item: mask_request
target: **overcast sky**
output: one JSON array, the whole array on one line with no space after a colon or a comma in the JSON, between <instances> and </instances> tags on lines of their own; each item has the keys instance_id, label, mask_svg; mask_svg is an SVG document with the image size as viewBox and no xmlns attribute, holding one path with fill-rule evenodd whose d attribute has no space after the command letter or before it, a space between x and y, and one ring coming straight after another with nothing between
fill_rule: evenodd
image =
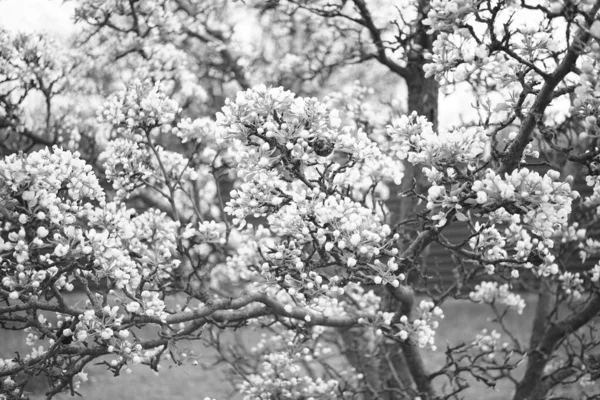
<instances>
[{"instance_id":1,"label":"overcast sky","mask_svg":"<svg viewBox=\"0 0 600 400\"><path fill-rule=\"evenodd\" d=\"M73 8L71 3L64 4L61 0L0 0L0 26L13 31L28 32L48 32L62 35L66 35L73 30L72 12Z\"/></svg>"}]
</instances>

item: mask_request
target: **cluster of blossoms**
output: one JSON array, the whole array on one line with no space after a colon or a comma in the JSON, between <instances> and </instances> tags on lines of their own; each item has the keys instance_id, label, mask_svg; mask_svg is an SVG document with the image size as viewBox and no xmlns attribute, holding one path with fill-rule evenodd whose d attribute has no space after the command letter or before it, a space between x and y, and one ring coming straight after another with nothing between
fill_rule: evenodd
<instances>
[{"instance_id":1,"label":"cluster of blossoms","mask_svg":"<svg viewBox=\"0 0 600 400\"><path fill-rule=\"evenodd\" d=\"M485 281L475 286L475 290L469 294L471 300L478 303L498 304L502 304L512 309L516 310L518 314L522 314L525 307L525 302L521 296L510 291L508 284L499 285L498 282L485 282Z\"/></svg>"},{"instance_id":2,"label":"cluster of blossoms","mask_svg":"<svg viewBox=\"0 0 600 400\"><path fill-rule=\"evenodd\" d=\"M550 251L554 246L554 241L550 239L545 240L534 236L530 231L520 224L512 223L509 227L505 229L505 236L509 247L514 251L513 256L513 260L523 263L524 267L528 269L532 269L535 274L546 277L557 274L559 270L555 255ZM518 278L518 272L514 269L512 273L514 278ZM515 219L513 215L510 219ZM514 268L519 264L514 264Z\"/></svg>"},{"instance_id":3,"label":"cluster of blossoms","mask_svg":"<svg viewBox=\"0 0 600 400\"><path fill-rule=\"evenodd\" d=\"M521 68L521 61L525 59L532 64L538 64L542 69L551 65L549 62L553 53L561 51L559 43L553 39L561 36L561 28L553 27L542 27L535 25L544 19L543 13L530 13L525 20L513 19L509 16L517 10L515 3L507 3L501 8L491 12L484 3L469 0L461 1L436 0L431 2L427 17L423 22L430 27L430 32L437 32L432 51L429 55L430 63L425 65L424 69L428 77L434 76L441 82L447 81L449 73L453 73L455 82L459 82L468 76L480 72L479 79L485 74L499 82L515 82L514 74ZM495 42L500 36L505 47L510 47L510 51L504 52L504 46L494 46ZM556 8L559 2L555 2L552 9L560 14L562 7ZM502 36L503 32L508 32L510 26L511 35ZM582 1L578 6L586 9L586 4ZM500 20L504 25L500 29Z\"/></svg>"},{"instance_id":4,"label":"cluster of blossoms","mask_svg":"<svg viewBox=\"0 0 600 400\"><path fill-rule=\"evenodd\" d=\"M600 254L600 241L592 238L587 238L583 237L582 239L585 239L585 241L582 240L578 245L580 257L584 263L588 258L597 258Z\"/></svg>"},{"instance_id":5,"label":"cluster of blossoms","mask_svg":"<svg viewBox=\"0 0 600 400\"><path fill-rule=\"evenodd\" d=\"M581 65L581 74L579 74L579 81L574 91L576 97L573 102L570 112L574 114L583 121L586 130L580 133L579 138L584 140L590 136L593 137L598 134L599 130L598 123L598 108L600 104L596 95L600 89L600 83L598 80L598 72L594 61L589 59L584 59Z\"/></svg>"},{"instance_id":6,"label":"cluster of blossoms","mask_svg":"<svg viewBox=\"0 0 600 400\"><path fill-rule=\"evenodd\" d=\"M167 214L158 210L149 210L132 218L131 221L132 229L134 234L128 242L128 251L132 254L137 255L136 261L146 281L154 282L157 287L168 278L171 272L178 268L180 261L176 258L177 246L177 235L179 223L168 217Z\"/></svg>"},{"instance_id":7,"label":"cluster of blossoms","mask_svg":"<svg viewBox=\"0 0 600 400\"><path fill-rule=\"evenodd\" d=\"M0 383L5 391L5 394L0 395L0 400L7 400L6 394L12 395L19 396L21 392L17 386L15 381L9 376L1 380ZM0 371L8 370L12 370L14 368L18 366L17 362L12 359L4 359L0 358Z\"/></svg>"},{"instance_id":8,"label":"cluster of blossoms","mask_svg":"<svg viewBox=\"0 0 600 400\"><path fill-rule=\"evenodd\" d=\"M88 309L76 319L70 316L66 317L60 315L57 325L61 330L62 336L69 338L73 341L74 345L90 343L96 341L102 341L106 347L109 353L117 355L117 359L110 362L114 365L124 364L128 361L138 364L147 360L153 354L142 349L141 345L135 342L134 336L130 330L122 327L125 314L119 314L120 307L106 305L99 311ZM148 292L142 295L153 308L148 307L146 315L151 316L155 315L154 309L161 313L164 306L153 294ZM132 313L135 308L132 304L136 304L139 313L140 305L134 302L127 305L127 310ZM88 300L88 306L92 306Z\"/></svg>"},{"instance_id":9,"label":"cluster of blossoms","mask_svg":"<svg viewBox=\"0 0 600 400\"><path fill-rule=\"evenodd\" d=\"M396 334L401 340L412 340L416 342L420 348L428 348L434 351L438 348L435 344L435 333L440 323L433 318L443 319L444 315L443 310L430 301L422 300L415 311L420 316L411 321L404 315L400 317L399 322L396 326L400 331Z\"/></svg>"},{"instance_id":10,"label":"cluster of blossoms","mask_svg":"<svg viewBox=\"0 0 600 400\"><path fill-rule=\"evenodd\" d=\"M131 335L127 329L122 329L121 325L127 313L165 321L166 314L163 294L159 291L166 285L170 285L171 274L180 264L175 257L179 224L160 211L152 210L136 215L122 203L106 202L104 193L90 166L73 153L55 147L23 155L11 155L0 162L0 211L5 218L0 234L0 270L3 276L2 285L11 300L25 299L31 295L58 290L73 290L73 280L84 282L107 278L110 286L128 293L129 300L114 299L124 305L120 314L119 306L107 305L100 307L102 297L86 304L87 308L78 318L59 314L56 337L65 336L76 344L105 342L111 352L119 353L118 365L148 361L149 356L136 341L127 340ZM28 341L32 345L44 334L53 345L52 332L56 329L40 314L38 324L29 331ZM29 356L37 359L44 350L34 348ZM74 386L85 380L76 378Z\"/></svg>"},{"instance_id":11,"label":"cluster of blossoms","mask_svg":"<svg viewBox=\"0 0 600 400\"><path fill-rule=\"evenodd\" d=\"M22 34L14 35L3 28L0 32L0 84L0 90L3 94L11 92L16 95L16 88L20 89L20 95L32 88L40 89L47 84L53 84L43 89L58 93L75 78L74 69L79 60L77 55L65 49L60 42L45 35L37 34Z\"/></svg>"},{"instance_id":12,"label":"cluster of blossoms","mask_svg":"<svg viewBox=\"0 0 600 400\"><path fill-rule=\"evenodd\" d=\"M321 378L313 378L300 366L301 362L310 363L314 361L316 357L326 356L332 352L330 348L319 345L314 348L302 346L302 342L307 339L302 335L298 336L291 332L285 332L279 335L272 335L268 337L264 337L252 349L253 354L260 357L260 363L257 373L247 376L245 381L239 385L240 392L245 395L244 399L267 398L335 398L339 387L339 382L333 379L325 380ZM319 327L310 335L315 338L319 336Z\"/></svg>"},{"instance_id":13,"label":"cluster of blossoms","mask_svg":"<svg viewBox=\"0 0 600 400\"><path fill-rule=\"evenodd\" d=\"M153 161L153 156L148 149L145 149L135 142L124 138L119 138L110 142L103 153L105 160L104 166L107 179L110 179L118 197L124 198L137 188L144 185L154 174Z\"/></svg>"},{"instance_id":14,"label":"cluster of blossoms","mask_svg":"<svg viewBox=\"0 0 600 400\"><path fill-rule=\"evenodd\" d=\"M391 150L395 152L397 157L414 164L421 164L426 177L432 184L428 191L427 200L427 209L435 213L432 217L439 227L446 225L450 211L458 211L461 218L467 219L461 212L463 205L459 204L465 202L465 187L460 181L473 176L481 162L486 160L489 142L486 132L480 129L470 130L462 129L458 131L434 133L431 122L413 112L410 116L404 116L394 119L388 127L388 135L392 138Z\"/></svg>"},{"instance_id":15,"label":"cluster of blossoms","mask_svg":"<svg viewBox=\"0 0 600 400\"><path fill-rule=\"evenodd\" d=\"M348 268L351 274L364 269L376 284L391 283L398 287L402 276L396 277L397 264L388 258L397 254L397 250L391 247L394 238L389 227L382 223L382 217L353 198L363 200L369 189L380 181L391 180L399 183L402 176L400 164L389 164L390 157L382 153L378 146L363 133L346 128L340 129L340 121L337 114L315 99L297 98L282 89L270 89L260 86L239 94L234 102L228 102L218 118L226 143L241 143L245 146L236 153L237 175L242 181L232 193L225 211L233 216L233 223L243 227L248 216L267 217L271 232L287 241L263 249L266 262L261 268L262 275L268 280L296 280L295 286L310 286L309 290L318 291L324 283L329 291L330 280L304 270L311 267L307 262L304 247L311 244L323 248L326 252L319 252L320 262L334 260ZM353 189L352 197L344 197L334 191L339 186ZM368 177L366 182L353 186L355 176ZM346 158L343 165L337 162L338 153ZM283 274L285 270L293 271L293 276Z\"/></svg>"},{"instance_id":16,"label":"cluster of blossoms","mask_svg":"<svg viewBox=\"0 0 600 400\"><path fill-rule=\"evenodd\" d=\"M343 299L338 303L345 312L365 312L369 314L375 315L380 312L381 297L377 296L372 290L366 291L365 288L358 284L350 283L344 287L344 293L349 299ZM381 314L384 321L389 321L389 317L386 312L386 315Z\"/></svg>"},{"instance_id":17,"label":"cluster of blossoms","mask_svg":"<svg viewBox=\"0 0 600 400\"><path fill-rule=\"evenodd\" d=\"M483 175L473 176L479 164L485 157L488 140L484 131L464 131L459 133L435 134L426 119L413 113L410 117L396 118L388 128L388 132L394 141L392 147L400 158L416 164L423 164L426 177L434 184L428 189L427 208L435 213L431 219L438 221L437 226L444 226L451 211L457 211L457 217L464 219L468 218L462 212L466 204L494 209L500 207L518 217L517 221L529 227L533 232L546 238L553 236L565 223L571 209L571 203L577 196L577 192L572 191L569 182L559 182L560 175L554 171L549 171L543 176L526 168L502 176L497 174L491 169L487 169ZM471 187L475 198L465 197L467 183L461 184L459 179L464 179L470 176L474 178ZM528 154L534 155L534 151L528 147Z\"/></svg>"},{"instance_id":18,"label":"cluster of blossoms","mask_svg":"<svg viewBox=\"0 0 600 400\"><path fill-rule=\"evenodd\" d=\"M481 261L490 275L498 271L497 266L510 268L510 277L516 279L520 277L519 269L524 268L532 271L534 275L545 278L550 277L559 283L565 294L579 298L583 290L583 280L580 274L561 270L556 261L556 257L551 250L554 246L554 240L550 239L544 240L533 235L525 226L514 222L515 217L502 208L489 215L491 220L497 223L511 223L501 233L494 224L487 226L482 226L478 221L475 225L476 234L469 241L471 248L484 257ZM472 300L489 302L484 294L490 291L491 295L497 290L502 291L504 285L497 289L497 283L483 282L471 296ZM585 238L585 229L577 229L578 225L574 224L563 229L563 243L569 240L577 242ZM587 273L593 282L597 272L593 269ZM581 250L584 261L587 254L587 250ZM581 249L585 248L582 242L578 244ZM587 243L592 243L591 238ZM473 299L474 295L478 300Z\"/></svg>"},{"instance_id":19,"label":"cluster of blossoms","mask_svg":"<svg viewBox=\"0 0 600 400\"><path fill-rule=\"evenodd\" d=\"M280 175L275 170L268 170L260 168L256 173L248 174L249 181L241 183L239 187L230 193L231 199L227 204L225 211L233 216L232 222L242 228L245 224L245 218L249 216L260 217L265 217L269 211L283 203L284 198L279 196L286 189L287 184L279 179ZM251 149L247 152L240 152L236 157L238 161L244 160L249 165L261 165L250 161L253 160L267 164L259 151Z\"/></svg>"},{"instance_id":20,"label":"cluster of blossoms","mask_svg":"<svg viewBox=\"0 0 600 400\"><path fill-rule=\"evenodd\" d=\"M329 155L331 142L337 135L341 122L336 112L328 109L325 105L314 98L296 98L292 93L281 88L268 88L264 86L257 86L252 89L238 93L235 101L227 101L221 112L217 114L217 123L226 130L225 134L227 138L236 139L249 144L253 144L258 147L266 142L274 147L272 151L275 157L290 157L304 162L317 161L316 157L323 155Z\"/></svg>"},{"instance_id":21,"label":"cluster of blossoms","mask_svg":"<svg viewBox=\"0 0 600 400\"><path fill-rule=\"evenodd\" d=\"M122 139L111 143L107 149L99 157L105 160L106 177L112 181L113 187L117 192L117 198L130 195L135 188L142 185L159 188L166 186L168 181L175 188L197 180L200 174L194 169L189 167L189 160L179 153L172 151L166 150L160 146L155 146L155 153L150 153L148 149L142 147L137 143Z\"/></svg>"},{"instance_id":22,"label":"cluster of blossoms","mask_svg":"<svg viewBox=\"0 0 600 400\"><path fill-rule=\"evenodd\" d=\"M213 173L213 168L221 168L223 163L216 141L216 132L208 133L209 126L201 122L202 129L194 121L182 120L177 127L170 125L177 110L176 103L159 91L159 85L149 86L136 81L120 95L129 101L121 101L117 98L105 104L104 110L121 115L135 114L137 119L127 122L125 128L119 119L101 118L102 121L110 122L117 138L108 142L99 158L103 163L107 179L111 181L116 192L113 201L126 200L132 196L151 197L154 204L159 208L170 208L173 203L177 205L177 213L181 216L190 217L202 209L203 217L207 215L216 216L220 212L215 202L218 189ZM155 143L160 133L172 135L171 139L179 136L182 141L191 140L194 144L194 152L187 157L178 152L168 150ZM149 103L153 110L145 120L146 111L138 111L149 107Z\"/></svg>"},{"instance_id":23,"label":"cluster of blossoms","mask_svg":"<svg viewBox=\"0 0 600 400\"><path fill-rule=\"evenodd\" d=\"M589 196L584 199L584 203L587 207L594 208L600 213L600 175L593 176L589 174L586 178L586 185L593 188L593 193Z\"/></svg>"},{"instance_id":24,"label":"cluster of blossoms","mask_svg":"<svg viewBox=\"0 0 600 400\"><path fill-rule=\"evenodd\" d=\"M133 217L134 211L116 203L112 202L107 204L105 208L99 209L91 216L90 221L92 228L87 231L86 235L93 250L94 257L93 264L95 268L94 273L97 277L108 277L118 289L137 290L143 280L146 286L152 288L160 288L167 283L173 271L179 267L180 261L176 256L178 222L173 221L162 212L150 210Z\"/></svg>"},{"instance_id":25,"label":"cluster of blossoms","mask_svg":"<svg viewBox=\"0 0 600 400\"><path fill-rule=\"evenodd\" d=\"M104 194L90 166L78 158L78 154L73 154L54 147L53 151L46 149L27 155L10 155L0 162L0 212L7 218L0 237L0 268L3 273L2 286L12 291L11 297L17 298L20 292L36 291L48 278L57 274L70 260L87 257L92 253L93 249L85 238L84 231L78 221L91 217L95 209L93 202L98 202L103 207L105 202ZM56 279L55 286L61 288L72 289L72 285L63 276ZM41 270L38 265L44 266Z\"/></svg>"},{"instance_id":26,"label":"cluster of blossoms","mask_svg":"<svg viewBox=\"0 0 600 400\"><path fill-rule=\"evenodd\" d=\"M580 273L575 273L567 271L559 275L558 279L565 294L572 296L576 300L580 298L584 290L583 285L584 281L580 275ZM591 278L592 282L594 278L594 273L592 269L591 275L592 274Z\"/></svg>"},{"instance_id":27,"label":"cluster of blossoms","mask_svg":"<svg viewBox=\"0 0 600 400\"><path fill-rule=\"evenodd\" d=\"M239 92L235 102L228 102L216 119L224 131L224 139L229 142L241 141L246 147L236 155L237 174L242 180L240 187L235 193L228 210L240 222L248 215L263 216L299 191L313 188L312 182L319 182L320 190L331 191L337 185L354 183L357 176L368 180L358 182L357 191L365 191L381 180L400 182L403 167L387 156L362 132L340 127L341 122L336 111L330 110L322 103L313 98L296 98L292 93L279 88L275 89L259 86L245 92Z\"/></svg>"},{"instance_id":28,"label":"cluster of blossoms","mask_svg":"<svg viewBox=\"0 0 600 400\"><path fill-rule=\"evenodd\" d=\"M571 202L578 197L578 193L572 190L569 182L559 182L560 174L555 171L549 171L543 176L536 172L525 168L515 171L502 177L491 170L486 171L485 177L474 182L472 188L477 195L477 203L484 207L493 204L502 204L506 210L521 216L521 223L529 227L535 233L548 239L561 229L571 211Z\"/></svg>"},{"instance_id":29,"label":"cluster of blossoms","mask_svg":"<svg viewBox=\"0 0 600 400\"><path fill-rule=\"evenodd\" d=\"M132 83L128 88L114 95L104 104L102 109L98 113L98 120L133 132L140 128L144 129L153 128L173 121L179 109L177 102L168 98L160 89L160 84L156 84L152 88L138 80Z\"/></svg>"},{"instance_id":30,"label":"cluster of blossoms","mask_svg":"<svg viewBox=\"0 0 600 400\"><path fill-rule=\"evenodd\" d=\"M86 235L93 250L94 257L93 264L97 269L94 273L102 277L107 277L114 281L117 288L121 289L126 287L137 288L142 280L140 271L130 253L122 244L132 239L135 233L131 220L132 210L128 210L125 206L112 202L107 204L105 209L96 210L91 221L93 225Z\"/></svg>"},{"instance_id":31,"label":"cluster of blossoms","mask_svg":"<svg viewBox=\"0 0 600 400\"><path fill-rule=\"evenodd\" d=\"M584 228L580 228L580 224L577 222L573 222L573 223L563 228L562 232L560 234L561 238L560 242L562 243L579 242L583 241L587 235L587 230Z\"/></svg>"},{"instance_id":32,"label":"cluster of blossoms","mask_svg":"<svg viewBox=\"0 0 600 400\"><path fill-rule=\"evenodd\" d=\"M170 131L175 135L180 138L182 143L190 142L195 143L205 142L213 140L216 134L217 128L215 121L209 118L200 118L192 120L188 118L182 120Z\"/></svg>"},{"instance_id":33,"label":"cluster of blossoms","mask_svg":"<svg viewBox=\"0 0 600 400\"><path fill-rule=\"evenodd\" d=\"M189 240L194 243L208 243L225 244L226 240L226 232L227 228L225 223L219 223L215 221L205 221L197 224L195 228L192 224L188 224L182 234L182 238Z\"/></svg>"},{"instance_id":34,"label":"cluster of blossoms","mask_svg":"<svg viewBox=\"0 0 600 400\"><path fill-rule=\"evenodd\" d=\"M505 248L506 244L506 240L494 225L484 227L478 222L476 222L474 227L476 234L469 241L469 246L485 257L485 261L489 263L492 261L504 259L507 257L507 252ZM493 264L488 264L487 268L489 273L494 273L494 268Z\"/></svg>"},{"instance_id":35,"label":"cluster of blossoms","mask_svg":"<svg viewBox=\"0 0 600 400\"><path fill-rule=\"evenodd\" d=\"M472 344L481 352L487 354L487 357L492 361L495 357L495 353L501 348L507 347L507 343L500 344L501 334L495 330L493 330L490 332L484 328L481 332L477 334L475 340Z\"/></svg>"},{"instance_id":36,"label":"cluster of blossoms","mask_svg":"<svg viewBox=\"0 0 600 400\"><path fill-rule=\"evenodd\" d=\"M428 175L433 175L436 168L443 172L449 167L454 167L456 174L460 171L460 166L466 166L471 169L480 161L486 150L488 139L486 132L480 129L468 130L464 128L454 131L442 131L438 133L433 131L433 125L424 117L414 112L410 115L406 115L393 119L387 130L393 142L391 148L401 160L405 159L414 164L422 164L433 169Z\"/></svg>"},{"instance_id":37,"label":"cluster of blossoms","mask_svg":"<svg viewBox=\"0 0 600 400\"><path fill-rule=\"evenodd\" d=\"M304 196L296 196L297 201L292 204L284 206L275 214L269 216L270 228L280 236L289 236L299 243L317 241L331 255L339 253L344 259L346 265L351 268L356 266L359 261L367 262L385 253L392 255L397 254L398 250L391 247L393 235L389 226L383 223L378 215L373 214L371 210L348 198L344 198L339 195L327 196L322 191L316 196L312 195L315 191ZM391 272L396 271L390 263ZM373 262L375 267L382 264ZM311 233L315 236L306 237Z\"/></svg>"},{"instance_id":38,"label":"cluster of blossoms","mask_svg":"<svg viewBox=\"0 0 600 400\"><path fill-rule=\"evenodd\" d=\"M431 54L426 55L430 62L423 67L427 77L434 77L441 83L452 82L457 83L462 81L474 74L485 72L503 81L505 73L519 66L517 62L501 54L491 52L488 39L483 35L476 38L475 33L480 34L488 30L484 23L485 19L474 20L470 17L482 7L481 3L468 0L459 2L444 0L433 0L423 23L430 27L430 32L437 32ZM473 23L479 25L473 27Z\"/></svg>"},{"instance_id":39,"label":"cluster of blossoms","mask_svg":"<svg viewBox=\"0 0 600 400\"><path fill-rule=\"evenodd\" d=\"M158 131L169 132L188 140L194 135L206 135L205 124L196 128L192 122L185 120L180 123L181 127L175 128L170 125L179 110L177 103L160 91L160 85L149 86L137 80L124 90L107 101L99 113L99 121L111 124L119 137L109 142L100 157L104 162L107 177L112 183L116 192L116 199L125 198L139 187L148 186L161 190L168 188L174 190L190 182L196 181L200 176L198 171L190 166L190 160L178 152L170 151L152 143L152 138ZM215 156L214 150L207 155L205 148L201 156ZM193 140L202 141L199 136ZM209 171L201 171L205 176Z\"/></svg>"},{"instance_id":40,"label":"cluster of blossoms","mask_svg":"<svg viewBox=\"0 0 600 400\"><path fill-rule=\"evenodd\" d=\"M162 348L144 349L139 342L139 338L129 329L122 327L127 314L120 313L121 307L107 305L98 310L89 300L85 303L90 308L76 318L58 314L57 326L60 330L60 335L70 339L75 347L81 344L87 347L89 343L102 342L110 354L116 357L109 362L112 367L122 366L131 363L135 364L148 363ZM151 292L146 290L141 293L141 304L136 301L130 301L124 308L131 316L135 315L151 317L157 317L164 323L166 319L165 305L158 292ZM49 344L54 345L55 341L51 339ZM46 326L51 327L50 322L45 322Z\"/></svg>"},{"instance_id":41,"label":"cluster of blossoms","mask_svg":"<svg viewBox=\"0 0 600 400\"><path fill-rule=\"evenodd\" d=\"M287 352L279 352L277 353L270 353L262 357L262 361L260 374L251 375L247 377L247 382L242 383L239 387L239 391L246 396L242 397L247 400L263 397L268 394L270 398L272 397L295 398L331 398L337 394L338 382L332 379L326 381L321 378L314 379L307 375L301 374L302 370L297 359Z\"/></svg>"},{"instance_id":42,"label":"cluster of blossoms","mask_svg":"<svg viewBox=\"0 0 600 400\"><path fill-rule=\"evenodd\" d=\"M260 276L265 280L261 290L276 292L280 295L279 300L286 305L286 312L292 310L292 304L300 304L308 310L313 310L328 315L333 315L339 308L337 300L330 300L326 297L335 297L344 293L344 288L339 286L340 279L337 275L330 277L320 274L314 271L306 272L302 272L297 274L291 273L285 274L283 277L277 276L276 271L269 267L269 263L263 263L261 267ZM311 318L309 314L305 317L306 322L310 322ZM279 286L285 286L284 292L279 290Z\"/></svg>"},{"instance_id":43,"label":"cluster of blossoms","mask_svg":"<svg viewBox=\"0 0 600 400\"><path fill-rule=\"evenodd\" d=\"M428 13L428 18L423 22L430 26L432 31L438 31L442 32L449 31L453 31L457 25L460 25L464 17L476 10L476 4L472 1L463 1L459 2L448 0L433 0L431 3L431 7Z\"/></svg>"},{"instance_id":44,"label":"cluster of blossoms","mask_svg":"<svg viewBox=\"0 0 600 400\"><path fill-rule=\"evenodd\" d=\"M321 399L342 398L352 390L352 384L359 378L354 370L341 370L336 372L336 379L331 378L313 377L309 374L309 370L300 365L304 365L310 368L319 368L319 364L327 366L327 360L335 356L335 350L322 340L326 330L321 327L313 327L306 333L298 334L292 331L286 331L269 335L264 334L256 345L252 347L251 352L259 361L256 372L245 377L245 381L239 385L240 392L244 395L244 399L271 398L306 398Z\"/></svg>"},{"instance_id":45,"label":"cluster of blossoms","mask_svg":"<svg viewBox=\"0 0 600 400\"><path fill-rule=\"evenodd\" d=\"M372 328L367 334L378 336L382 335L382 327L390 327L394 313L381 311L381 298L375 294L372 290L367 291L359 284L349 283L336 293L322 296L316 298L309 304L309 308L326 316L340 315L369 315L369 318L360 317L358 320L359 323ZM286 290L292 298L295 292L294 288Z\"/></svg>"},{"instance_id":46,"label":"cluster of blossoms","mask_svg":"<svg viewBox=\"0 0 600 400\"><path fill-rule=\"evenodd\" d=\"M466 29L461 29L454 33L443 32L439 33L433 43L432 53L427 55L430 62L423 67L427 77L434 77L441 82L445 82L450 81L449 72L453 72L453 79L455 83L463 81L478 70L488 65L492 60L496 62L496 57L490 57L489 50L485 44L477 44L472 41L470 32Z\"/></svg>"},{"instance_id":47,"label":"cluster of blossoms","mask_svg":"<svg viewBox=\"0 0 600 400\"><path fill-rule=\"evenodd\" d=\"M394 156L387 155L379 144L375 142L362 130L355 131L346 126L337 136L334 146L335 151L341 154L349 154L350 160L337 169L332 181L333 185L353 187L353 196L358 199L373 186L382 181L382 187L378 193L381 198L387 199L384 183L389 182L399 185L404 177L404 167L400 159Z\"/></svg>"},{"instance_id":48,"label":"cluster of blossoms","mask_svg":"<svg viewBox=\"0 0 600 400\"><path fill-rule=\"evenodd\" d=\"M461 198L459 196L463 191L464 185L453 184L448 188L444 186L433 185L428 189L427 202L426 208L436 213L432 215L432 221L437 221L436 226L441 227L445 226L448 221L448 217L451 212L455 210L457 211L457 217L460 216L463 220L468 218L460 211L464 208L460 203Z\"/></svg>"}]
</instances>

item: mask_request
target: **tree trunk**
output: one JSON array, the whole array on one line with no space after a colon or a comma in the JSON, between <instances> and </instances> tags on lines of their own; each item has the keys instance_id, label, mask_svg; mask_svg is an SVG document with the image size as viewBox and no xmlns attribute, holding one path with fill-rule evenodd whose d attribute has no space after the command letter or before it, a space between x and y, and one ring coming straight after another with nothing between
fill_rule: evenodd
<instances>
[{"instance_id":1,"label":"tree trunk","mask_svg":"<svg viewBox=\"0 0 600 400\"><path fill-rule=\"evenodd\" d=\"M527 362L526 372L523 378L519 383L513 400L542 400L545 394L540 392L539 388L548 359L554 349L542 349L541 347L549 322L549 317L553 310L555 304L554 300L553 285L547 282L542 282L539 293L529 345L530 353Z\"/></svg>"},{"instance_id":2,"label":"tree trunk","mask_svg":"<svg viewBox=\"0 0 600 400\"><path fill-rule=\"evenodd\" d=\"M380 354L376 357L367 357L356 347L364 338L357 338L355 332L342 332L342 338L347 347L346 355L350 363L357 369L371 369L379 374L365 376L368 385L378 393L376 396L368 395L364 399L400 399L399 393L410 398L414 392L423 400L435 399L435 394L428 379L419 350L414 343L402 343L392 342L381 345ZM416 21L415 47L419 50L408 49L407 76L403 76L407 86L408 110L398 110L410 113L415 110L419 115L425 116L437 130L439 84L432 78L425 78L423 67L426 62L424 55L426 51L431 50L434 37L426 33L427 29L421 22ZM419 168L405 162L404 178L401 186L390 186L390 199L387 204L390 212L389 222L391 227L415 214L416 200L411 197L399 197L400 193L411 188L415 179L419 186L425 187ZM382 310L393 312L402 310L398 313L410 317L414 299L414 292L407 301L395 300L384 287L376 292L382 299ZM429 7L428 0L420 0L421 14L425 16ZM414 239L417 232L407 233Z\"/></svg>"},{"instance_id":3,"label":"tree trunk","mask_svg":"<svg viewBox=\"0 0 600 400\"><path fill-rule=\"evenodd\" d=\"M438 113L439 85L433 78L425 78L423 70L423 64L411 64L411 77L407 78L408 100L408 109L405 111L409 114L416 110L418 115L426 117L433 125L433 129L437 130L438 124L437 117ZM391 201L389 206L395 223L407 219L410 215L414 214L415 204L414 200L411 201L407 198L399 198L397 194L410 189L415 181L419 187L423 188L425 184L420 167L416 167L410 163L404 162L404 178L400 187L392 191L390 197Z\"/></svg>"}]
</instances>

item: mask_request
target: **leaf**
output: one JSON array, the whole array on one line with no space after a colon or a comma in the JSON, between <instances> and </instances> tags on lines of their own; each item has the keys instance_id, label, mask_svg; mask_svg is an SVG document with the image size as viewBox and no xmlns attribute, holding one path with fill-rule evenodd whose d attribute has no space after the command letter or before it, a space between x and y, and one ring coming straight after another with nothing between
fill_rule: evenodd
<instances>
[{"instance_id":1,"label":"leaf","mask_svg":"<svg viewBox=\"0 0 600 400\"><path fill-rule=\"evenodd\" d=\"M469 219L464 213L460 212L456 212L456 216L457 220L464 222L469 220Z\"/></svg>"}]
</instances>

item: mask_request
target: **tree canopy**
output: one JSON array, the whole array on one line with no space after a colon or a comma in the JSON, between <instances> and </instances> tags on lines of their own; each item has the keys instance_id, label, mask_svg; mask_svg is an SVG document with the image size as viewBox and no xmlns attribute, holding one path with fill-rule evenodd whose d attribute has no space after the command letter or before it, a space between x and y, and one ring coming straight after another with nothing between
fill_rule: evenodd
<instances>
[{"instance_id":1,"label":"tree canopy","mask_svg":"<svg viewBox=\"0 0 600 400\"><path fill-rule=\"evenodd\" d=\"M28 383L39 374L48 380L48 399L62 392L85 395L86 366L99 362L116 375L137 364L159 371L163 364L197 363L177 348L178 342L198 340L213 348L232 367L232 383L243 399L469 399L469 387L477 383L491 393L499 386L513 400L598 398L600 370L600 151L599 146L600 1L414 0L246 0L74 0L76 32L70 39L0 31L0 329L20 331L31 352L0 360L0 400L28 398ZM495 315L480 334L451 341L436 334L450 302L473 303ZM223 346L230 331L266 333L253 347ZM518 337L507 322L512 317L532 326L527 338ZM443 352L444 362L432 367L423 361L425 352ZM454 122L445 121L440 103L462 113ZM535 307L533 322L522 318L525 307ZM450 105L447 95L463 104Z\"/></svg>"}]
</instances>

